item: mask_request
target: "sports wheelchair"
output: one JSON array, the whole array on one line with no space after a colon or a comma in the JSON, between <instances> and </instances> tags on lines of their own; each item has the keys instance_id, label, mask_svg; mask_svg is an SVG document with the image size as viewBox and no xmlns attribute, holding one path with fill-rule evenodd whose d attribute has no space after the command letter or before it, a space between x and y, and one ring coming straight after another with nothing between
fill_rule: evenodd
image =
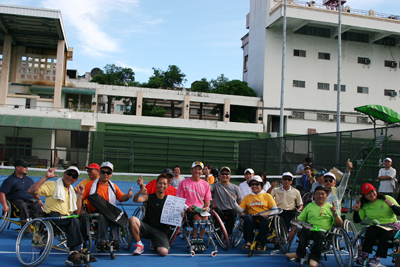
<instances>
[{"instance_id":1,"label":"sports wheelchair","mask_svg":"<svg viewBox=\"0 0 400 267\"><path fill-rule=\"evenodd\" d=\"M69 249L67 246L67 237L64 231L51 220L59 219L76 218L80 215L69 215L71 216L49 217L37 218L29 221L21 230L17 238L16 245L16 251L17 257L21 264L27 267L34 267L40 265L47 257L52 249L69 253ZM83 245L82 250L84 250L87 256L83 264L87 264L89 267L90 252L92 245L91 235L89 235L87 242ZM71 264L68 260L65 263L70 266Z\"/></svg>"},{"instance_id":2,"label":"sports wheelchair","mask_svg":"<svg viewBox=\"0 0 400 267\"><path fill-rule=\"evenodd\" d=\"M349 267L353 266L353 261L354 257L353 248L349 237L346 231L342 228L338 228L334 227L327 231L318 228L306 222L296 221L291 221L292 225L297 227L296 233L304 228L313 231L321 231L325 233L325 235L322 247L321 254L327 262L327 254L334 254L335 258L339 267ZM309 240L307 247L307 253L305 257L299 260L300 266L302 266L309 263L309 254L311 249L313 245L313 240ZM287 243L287 253L292 249L293 252L292 242ZM289 261L293 259L288 258Z\"/></svg>"},{"instance_id":3,"label":"sports wheelchair","mask_svg":"<svg viewBox=\"0 0 400 267\"><path fill-rule=\"evenodd\" d=\"M19 213L18 209L14 206L7 200L6 201L7 205L9 209L9 211L7 212L3 212L1 217L0 218L0 233L2 233L6 228L8 225L8 229L10 227L11 223L18 225L21 225L21 222L19 220L15 220L19 218Z\"/></svg>"}]
</instances>

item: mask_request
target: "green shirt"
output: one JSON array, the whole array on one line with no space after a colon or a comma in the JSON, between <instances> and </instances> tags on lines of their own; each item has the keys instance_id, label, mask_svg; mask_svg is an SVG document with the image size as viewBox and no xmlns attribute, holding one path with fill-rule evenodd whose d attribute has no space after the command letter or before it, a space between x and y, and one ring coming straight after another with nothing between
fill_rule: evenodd
<instances>
[{"instance_id":1,"label":"green shirt","mask_svg":"<svg viewBox=\"0 0 400 267\"><path fill-rule=\"evenodd\" d=\"M314 226L328 231L332 228L335 222L332 211L329 209L333 206L331 204L325 203L325 205L321 207L319 206L314 202L309 204L304 208L300 214L297 219L300 221L307 222L313 225Z\"/></svg>"},{"instance_id":2,"label":"green shirt","mask_svg":"<svg viewBox=\"0 0 400 267\"><path fill-rule=\"evenodd\" d=\"M367 218L372 221L372 220L376 219L378 220L380 224L385 224L397 222L397 218L392 209L392 208L387 205L384 200L380 199L379 199L372 203L369 202L364 204L360 210L359 209L359 214L361 221L365 218ZM386 198L390 200L394 205L399 206L397 202L393 197L386 195Z\"/></svg>"}]
</instances>

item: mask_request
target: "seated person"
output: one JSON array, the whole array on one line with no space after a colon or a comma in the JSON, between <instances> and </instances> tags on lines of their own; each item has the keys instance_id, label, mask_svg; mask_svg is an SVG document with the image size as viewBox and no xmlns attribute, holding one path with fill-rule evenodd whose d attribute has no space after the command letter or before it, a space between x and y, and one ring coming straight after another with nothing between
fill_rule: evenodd
<instances>
[{"instance_id":1,"label":"seated person","mask_svg":"<svg viewBox=\"0 0 400 267\"><path fill-rule=\"evenodd\" d=\"M362 246L362 252L359 253L356 262L362 265L372 251L372 249L376 241L378 241L378 246L375 254L369 261L369 266L371 267L380 266L380 258L386 258L389 245L387 240L392 240L397 232L400 228L400 224L398 223L396 215L400 215L400 206L393 197L377 192L375 187L369 183L365 183L362 187L362 196L360 202L353 206L353 219L355 223L360 223L365 218L367 218L373 222L377 220L380 225L392 227L394 229L389 231L377 226L370 226L365 233L365 239Z\"/></svg>"},{"instance_id":2,"label":"seated person","mask_svg":"<svg viewBox=\"0 0 400 267\"><path fill-rule=\"evenodd\" d=\"M17 159L14 163L15 171L8 178L4 180L0 188L0 202L2 205L2 212L10 212L9 208L6 203L6 199L19 210L19 215L21 224L21 228L27 223L27 219L39 217L40 210L43 204L38 195L33 195L28 193L28 189L35 183L30 177L26 176L29 164L27 164L25 160Z\"/></svg>"},{"instance_id":3,"label":"seated person","mask_svg":"<svg viewBox=\"0 0 400 267\"><path fill-rule=\"evenodd\" d=\"M38 194L45 197L45 204L44 211L48 217L53 217L66 216L72 213L79 214L82 208L82 196L84 189L82 184L78 189L77 197L72 186L78 179L79 175L79 170L74 166L70 166L64 173L62 178L60 178L55 181L47 181L52 178L58 177L55 173L55 169L51 168L48 170L45 176L35 183L29 188L28 193L33 194ZM78 246L85 242L88 238L88 223L87 218L68 218L54 220L52 221L68 234L67 246L70 250L69 253L68 260L75 264L83 264L86 260L86 255L82 255L76 250ZM98 261L95 257L91 255L90 261L93 262Z\"/></svg>"},{"instance_id":4,"label":"seated person","mask_svg":"<svg viewBox=\"0 0 400 267\"><path fill-rule=\"evenodd\" d=\"M175 196L176 194L176 188L171 185L170 184L173 179L173 176L174 174L172 170L168 168L167 168L161 173L164 174L165 174L168 179L168 184L167 188L165 192L166 196L171 195ZM141 189L145 186L147 190L147 194L152 194L157 192L156 181L156 179L152 180L146 185L144 185L142 176L141 175L137 182Z\"/></svg>"},{"instance_id":5,"label":"seated person","mask_svg":"<svg viewBox=\"0 0 400 267\"><path fill-rule=\"evenodd\" d=\"M208 211L210 207L211 195L209 184L205 181L200 178L203 172L204 164L201 162L193 162L191 168L192 177L186 179L179 184L176 196L186 199L186 204L187 218L189 221L198 220L208 220L208 216L202 216L196 211L201 210ZM195 226L192 233L192 243L195 247L195 250L205 250L206 248L204 244L203 239L206 229L201 227L198 238L196 240L198 230ZM195 209L194 205L195 206L199 209Z\"/></svg>"},{"instance_id":6,"label":"seated person","mask_svg":"<svg viewBox=\"0 0 400 267\"><path fill-rule=\"evenodd\" d=\"M109 162L103 162L100 167L100 178L90 182L86 184L83 196L83 200L87 200L90 195L96 193L116 207L116 200L123 202L128 200L133 197L132 188L129 189L127 194L124 194L119 188L119 187L110 181L113 171L113 164ZM110 240L113 246L114 250L120 250L118 237L119 235L119 225L113 222L106 218L103 214L106 211L99 211L99 228L97 248L98 252L103 252L107 251L106 242L108 234L108 228L110 228ZM96 210L92 203L88 200L87 205L88 213L92 213L96 211Z\"/></svg>"},{"instance_id":7,"label":"seated person","mask_svg":"<svg viewBox=\"0 0 400 267\"><path fill-rule=\"evenodd\" d=\"M301 211L303 209L303 205L302 198L300 193L297 189L292 187L291 185L293 181L293 175L289 172L285 172L282 176L282 187L278 188L274 188L271 193L272 197L274 197L277 207L282 209L284 211L280 215L284 222L286 228L288 231L291 225L290 221L294 218L295 214L293 211L297 209L297 211Z\"/></svg>"},{"instance_id":8,"label":"seated person","mask_svg":"<svg viewBox=\"0 0 400 267\"><path fill-rule=\"evenodd\" d=\"M157 191L152 194L147 194L147 191L145 187L141 188L134 196L132 201L140 203L146 202L146 209L143 221L141 221L137 218L133 216L129 219L129 229L136 243L133 255L141 255L144 251L144 247L140 237L151 239L151 243L154 249L156 249L159 255L166 256L169 251L169 238L167 234L168 225L160 223L161 219L161 216L165 201L167 197L165 193L168 186L168 179L166 174L160 174L156 180Z\"/></svg>"},{"instance_id":9,"label":"seated person","mask_svg":"<svg viewBox=\"0 0 400 267\"><path fill-rule=\"evenodd\" d=\"M245 181L239 184L239 189L240 187L242 197L244 198L246 195L251 194L251 189L248 184L249 181L255 174L254 170L250 168L247 168L244 172Z\"/></svg>"},{"instance_id":10,"label":"seated person","mask_svg":"<svg viewBox=\"0 0 400 267\"><path fill-rule=\"evenodd\" d=\"M328 196L328 191L324 186L315 187L314 198L315 202L309 204L305 207L297 218L297 220L308 223L314 226L327 231L331 229L335 225L338 227L342 227L343 223L342 219L338 215L335 205L326 203L326 200ZM322 231L311 231L303 227L298 234L299 243L296 252L286 254L286 257L298 259L306 257L306 250L309 239L315 240L314 241L309 258L309 266L313 267L317 267L321 257L322 245L326 234ZM289 241L294 239L296 233L297 227L293 226L288 237Z\"/></svg>"},{"instance_id":11,"label":"seated person","mask_svg":"<svg viewBox=\"0 0 400 267\"><path fill-rule=\"evenodd\" d=\"M262 188L263 186L263 182L260 176L256 175L249 179L248 183L251 188L252 192L244 197L240 206L239 211L247 213L249 215L244 216L244 236L245 242L244 249L250 249L252 242L254 238L254 229L255 227L259 229L259 232L257 238L256 250L263 250L263 249L267 242L267 236L269 232L269 220L267 214L261 214L258 216L250 216L270 209L277 208L275 202L273 198L270 194L265 192Z\"/></svg>"},{"instance_id":12,"label":"seated person","mask_svg":"<svg viewBox=\"0 0 400 267\"><path fill-rule=\"evenodd\" d=\"M214 195L215 210L221 219L225 224L226 229L229 236L231 236L235 221L237 216L237 212L235 208L235 201L239 204L241 203L242 199L240 190L238 186L230 182L231 172L230 168L225 166L221 168L219 175L219 183L215 183L210 185L211 191Z\"/></svg>"}]
</instances>

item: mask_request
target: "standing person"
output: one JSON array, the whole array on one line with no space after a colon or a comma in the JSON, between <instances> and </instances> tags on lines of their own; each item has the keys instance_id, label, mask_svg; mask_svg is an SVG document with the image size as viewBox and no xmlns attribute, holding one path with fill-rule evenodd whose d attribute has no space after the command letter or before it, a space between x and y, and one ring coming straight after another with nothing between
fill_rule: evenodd
<instances>
[{"instance_id":1,"label":"standing person","mask_svg":"<svg viewBox=\"0 0 400 267\"><path fill-rule=\"evenodd\" d=\"M211 174L212 166L213 165L205 165L203 171L205 176L204 180L210 184L214 184L215 182L215 177Z\"/></svg>"},{"instance_id":2,"label":"standing person","mask_svg":"<svg viewBox=\"0 0 400 267\"><path fill-rule=\"evenodd\" d=\"M384 168L380 169L378 176L378 180L380 181L380 184L378 192L383 193L381 194L392 196L393 198L393 191L395 187L396 178L396 170L390 166L392 166L392 159L390 158L385 158L384 161Z\"/></svg>"},{"instance_id":3,"label":"standing person","mask_svg":"<svg viewBox=\"0 0 400 267\"><path fill-rule=\"evenodd\" d=\"M100 178L90 182L86 184L83 196L83 200L88 199L88 197L96 193L107 201L114 206L117 206L116 200L121 202L129 200L133 195L131 187L125 195L119 188L119 187L110 181L112 176L114 165L110 162L103 162L100 167ZM112 221L111 221L104 216L105 210L98 210L99 216L99 230L97 248L98 252L106 252L106 242L108 234L108 228L110 228L110 233L109 238L113 246L114 250L118 251L120 250L118 237L119 225ZM96 211L96 209L89 200L88 200L87 205L88 213L92 213Z\"/></svg>"},{"instance_id":4,"label":"standing person","mask_svg":"<svg viewBox=\"0 0 400 267\"><path fill-rule=\"evenodd\" d=\"M282 186L279 188L274 188L271 193L272 197L274 197L277 207L282 209L284 211L280 215L284 221L287 231L290 227L290 221L294 218L295 214L293 211L298 210L296 211L301 211L303 208L303 204L301 195L299 191L291 186L293 180L293 176L290 172L286 172L282 174Z\"/></svg>"},{"instance_id":5,"label":"standing person","mask_svg":"<svg viewBox=\"0 0 400 267\"><path fill-rule=\"evenodd\" d=\"M396 215L400 215L400 207L396 200L390 196L377 192L375 187L368 183L362 185L362 196L359 203L355 204L353 207L353 219L355 223L360 223L364 218L368 218L371 221L378 221L381 226L389 226L395 229L389 231L378 226L373 225L369 227L365 234L365 239L362 246L362 251L359 255L356 261L357 263L362 265L364 262L372 252L376 242L378 242L376 253L369 261L369 267L375 267L380 266L380 258L386 258L389 246L388 241L393 239L395 235L400 228L400 224L398 223Z\"/></svg>"},{"instance_id":6,"label":"standing person","mask_svg":"<svg viewBox=\"0 0 400 267\"><path fill-rule=\"evenodd\" d=\"M239 187L241 191L241 192L243 199L246 195L251 194L252 191L251 188L248 183L249 181L255 174L254 170L250 168L247 168L244 172L245 181L239 184Z\"/></svg>"},{"instance_id":7,"label":"standing person","mask_svg":"<svg viewBox=\"0 0 400 267\"><path fill-rule=\"evenodd\" d=\"M10 212L9 208L7 205L6 200L10 201L11 205L14 205L19 211L20 216L21 228L26 224L28 218L34 218L39 217L39 214L43 205L43 204L40 198L37 194L33 195L28 193L28 189L35 183L30 177L26 176L29 166L26 161L21 159L17 159L14 163L14 173L4 180L0 188L0 202L2 205L2 212Z\"/></svg>"},{"instance_id":8,"label":"standing person","mask_svg":"<svg viewBox=\"0 0 400 267\"><path fill-rule=\"evenodd\" d=\"M168 177L164 174L160 174L156 180L157 191L152 194L147 194L147 189L144 187L137 192L133 198L133 201L139 203L146 203L146 208L143 221L141 221L136 217L132 216L129 220L129 229L136 243L133 255L141 255L144 251L144 246L141 241L141 237L150 239L153 247L157 251L160 256L166 256L169 251L169 239L166 233L169 226L160 222L163 208L167 197L165 191L168 186Z\"/></svg>"},{"instance_id":9,"label":"standing person","mask_svg":"<svg viewBox=\"0 0 400 267\"><path fill-rule=\"evenodd\" d=\"M324 170L319 170L316 175L316 183L315 181L312 185L311 191L309 191L313 194L315 190L316 187L319 186L324 186L324 174L328 171Z\"/></svg>"},{"instance_id":10,"label":"standing person","mask_svg":"<svg viewBox=\"0 0 400 267\"><path fill-rule=\"evenodd\" d=\"M208 183L201 179L201 176L203 172L204 164L201 162L193 162L190 170L192 175L191 177L186 179L180 183L178 187L176 196L186 199L186 205L187 217L189 221L198 220L208 220L208 216L202 216L195 211L195 206L205 211L209 211L210 208L211 194L210 188ZM196 240L198 229L195 227L192 232L192 245L205 251L205 247L203 239L206 230L205 228L201 228L198 238Z\"/></svg>"},{"instance_id":11,"label":"standing person","mask_svg":"<svg viewBox=\"0 0 400 267\"><path fill-rule=\"evenodd\" d=\"M234 184L230 183L231 173L231 169L226 166L221 168L219 175L219 183L215 183L210 185L211 191L214 195L215 210L219 216L225 224L226 229L229 236L231 236L237 214L235 207L235 202L240 205L242 198L240 190L238 186Z\"/></svg>"},{"instance_id":12,"label":"standing person","mask_svg":"<svg viewBox=\"0 0 400 267\"><path fill-rule=\"evenodd\" d=\"M173 171L174 173L172 181L171 180L170 185L176 188L177 189L180 182L184 180L185 178L184 176L180 175L181 171L180 165L176 165L173 167Z\"/></svg>"},{"instance_id":13,"label":"standing person","mask_svg":"<svg viewBox=\"0 0 400 267\"><path fill-rule=\"evenodd\" d=\"M304 174L303 178L304 190L306 192L310 192L312 187L312 182L313 184L315 180L312 173L311 167L307 166L304 169Z\"/></svg>"},{"instance_id":14,"label":"standing person","mask_svg":"<svg viewBox=\"0 0 400 267\"><path fill-rule=\"evenodd\" d=\"M311 165L313 161L313 158L309 157L306 157L303 163L298 165L296 170L296 174L299 175L303 175L305 167ZM299 178L295 180L296 187L299 191L303 191L303 182L302 178Z\"/></svg>"}]
</instances>

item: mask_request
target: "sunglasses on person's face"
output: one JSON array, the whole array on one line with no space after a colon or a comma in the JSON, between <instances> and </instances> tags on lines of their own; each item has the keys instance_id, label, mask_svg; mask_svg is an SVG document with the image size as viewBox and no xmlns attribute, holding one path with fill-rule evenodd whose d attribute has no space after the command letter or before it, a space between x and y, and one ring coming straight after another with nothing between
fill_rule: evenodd
<instances>
[{"instance_id":1,"label":"sunglasses on person's face","mask_svg":"<svg viewBox=\"0 0 400 267\"><path fill-rule=\"evenodd\" d=\"M228 172L226 173L220 173L220 175L226 175L227 176L231 174Z\"/></svg>"},{"instance_id":2,"label":"sunglasses on person's face","mask_svg":"<svg viewBox=\"0 0 400 267\"><path fill-rule=\"evenodd\" d=\"M251 183L250 186L259 186L261 184L257 183Z\"/></svg>"},{"instance_id":3,"label":"sunglasses on person's face","mask_svg":"<svg viewBox=\"0 0 400 267\"><path fill-rule=\"evenodd\" d=\"M67 170L66 175L72 177L74 179L78 179L79 176L69 171L68 172Z\"/></svg>"},{"instance_id":4,"label":"sunglasses on person's face","mask_svg":"<svg viewBox=\"0 0 400 267\"><path fill-rule=\"evenodd\" d=\"M111 171L107 171L101 170L100 173L104 175L105 174L110 175L113 173Z\"/></svg>"},{"instance_id":5,"label":"sunglasses on person's face","mask_svg":"<svg viewBox=\"0 0 400 267\"><path fill-rule=\"evenodd\" d=\"M324 183L325 182L333 183L333 179L324 179Z\"/></svg>"},{"instance_id":6,"label":"sunglasses on person's face","mask_svg":"<svg viewBox=\"0 0 400 267\"><path fill-rule=\"evenodd\" d=\"M87 169L87 171L88 173L96 170L97 169Z\"/></svg>"},{"instance_id":7,"label":"sunglasses on person's face","mask_svg":"<svg viewBox=\"0 0 400 267\"><path fill-rule=\"evenodd\" d=\"M287 181L292 181L292 178L283 177L282 180Z\"/></svg>"}]
</instances>

